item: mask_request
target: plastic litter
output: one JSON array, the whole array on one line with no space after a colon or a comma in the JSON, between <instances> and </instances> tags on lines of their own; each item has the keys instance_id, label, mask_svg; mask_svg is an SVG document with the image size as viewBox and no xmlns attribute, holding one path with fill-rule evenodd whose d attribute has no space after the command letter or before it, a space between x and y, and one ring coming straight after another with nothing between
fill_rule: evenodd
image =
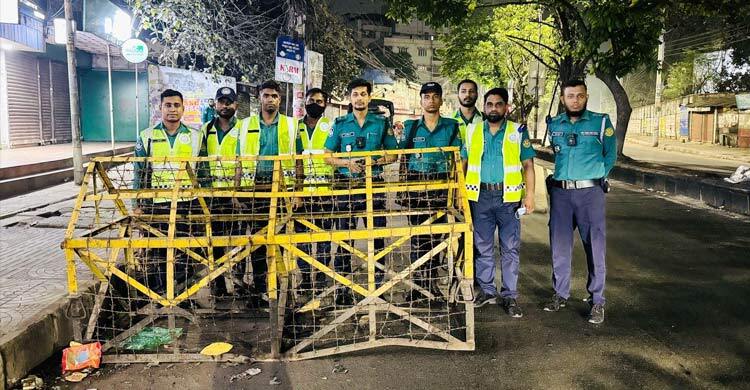
<instances>
[{"instance_id":1,"label":"plastic litter","mask_svg":"<svg viewBox=\"0 0 750 390\"><path fill-rule=\"evenodd\" d=\"M232 345L224 342L216 342L208 345L201 350L200 354L208 356L217 356L221 355L230 351L233 347Z\"/></svg>"},{"instance_id":2,"label":"plastic litter","mask_svg":"<svg viewBox=\"0 0 750 390\"><path fill-rule=\"evenodd\" d=\"M101 343L97 342L83 345L79 343L72 342L70 347L63 350L62 361L62 372L65 373L77 371L80 371L87 368L99 368L101 361Z\"/></svg>"},{"instance_id":3,"label":"plastic litter","mask_svg":"<svg viewBox=\"0 0 750 390\"><path fill-rule=\"evenodd\" d=\"M171 332L169 329L160 327L146 327L141 331L125 340L122 345L123 349L134 350L152 350L164 345L171 343L182 335L182 328L174 328Z\"/></svg>"},{"instance_id":4,"label":"plastic litter","mask_svg":"<svg viewBox=\"0 0 750 390\"><path fill-rule=\"evenodd\" d=\"M22 387L23 390L31 390L42 389L44 385L44 381L40 378L34 375L31 375L21 381Z\"/></svg>"},{"instance_id":5,"label":"plastic litter","mask_svg":"<svg viewBox=\"0 0 750 390\"><path fill-rule=\"evenodd\" d=\"M724 181L731 183L736 184L743 182L750 181L750 166L740 165L736 170L729 178L724 178Z\"/></svg>"},{"instance_id":6,"label":"plastic litter","mask_svg":"<svg viewBox=\"0 0 750 390\"><path fill-rule=\"evenodd\" d=\"M237 380L244 379L255 376L261 373L261 369L253 367L238 374L236 374L230 377L230 382L233 382Z\"/></svg>"}]
</instances>

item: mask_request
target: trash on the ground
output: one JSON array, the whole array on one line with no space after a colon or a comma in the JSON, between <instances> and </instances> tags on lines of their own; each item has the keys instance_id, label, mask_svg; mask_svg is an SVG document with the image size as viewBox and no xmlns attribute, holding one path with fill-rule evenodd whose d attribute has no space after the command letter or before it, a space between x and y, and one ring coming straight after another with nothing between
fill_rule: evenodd
<instances>
[{"instance_id":1,"label":"trash on the ground","mask_svg":"<svg viewBox=\"0 0 750 390\"><path fill-rule=\"evenodd\" d=\"M156 361L152 361L152 362L147 363L145 367L148 368L155 367L160 365L160 362Z\"/></svg>"},{"instance_id":2,"label":"trash on the ground","mask_svg":"<svg viewBox=\"0 0 750 390\"><path fill-rule=\"evenodd\" d=\"M130 337L123 342L122 347L129 350L152 350L164 345L171 343L182 335L182 328L174 328L171 332L169 329L161 327L146 327L138 333Z\"/></svg>"},{"instance_id":3,"label":"trash on the ground","mask_svg":"<svg viewBox=\"0 0 750 390\"><path fill-rule=\"evenodd\" d=\"M734 184L737 184L743 182L750 181L750 166L740 165L736 170L730 177L724 179L724 181Z\"/></svg>"},{"instance_id":4,"label":"trash on the ground","mask_svg":"<svg viewBox=\"0 0 750 390\"><path fill-rule=\"evenodd\" d=\"M200 354L208 356L218 356L228 352L233 348L233 345L223 342L215 342L208 345L201 350Z\"/></svg>"},{"instance_id":5,"label":"trash on the ground","mask_svg":"<svg viewBox=\"0 0 750 390\"><path fill-rule=\"evenodd\" d=\"M255 376L261 373L261 369L259 368L252 367L238 374L236 374L230 377L230 382Z\"/></svg>"},{"instance_id":6,"label":"trash on the ground","mask_svg":"<svg viewBox=\"0 0 750 390\"><path fill-rule=\"evenodd\" d=\"M31 375L21 381L22 387L23 390L29 390L42 389L44 385L44 381L40 378L34 375Z\"/></svg>"},{"instance_id":7,"label":"trash on the ground","mask_svg":"<svg viewBox=\"0 0 750 390\"><path fill-rule=\"evenodd\" d=\"M344 366L341 364L336 364L333 369L332 372L333 373L341 373L345 374L348 373L348 369Z\"/></svg>"},{"instance_id":8,"label":"trash on the ground","mask_svg":"<svg viewBox=\"0 0 750 390\"><path fill-rule=\"evenodd\" d=\"M79 371L77 372L73 372L68 374L64 376L64 379L69 382L73 382L75 383L80 382L88 376L88 373L83 371Z\"/></svg>"},{"instance_id":9,"label":"trash on the ground","mask_svg":"<svg viewBox=\"0 0 750 390\"><path fill-rule=\"evenodd\" d=\"M62 372L65 373L76 371L80 371L87 368L99 368L101 361L101 343L97 342L96 343L73 345L63 350L62 361Z\"/></svg>"},{"instance_id":10,"label":"trash on the ground","mask_svg":"<svg viewBox=\"0 0 750 390\"><path fill-rule=\"evenodd\" d=\"M269 381L269 385L280 385L282 382L275 376Z\"/></svg>"}]
</instances>

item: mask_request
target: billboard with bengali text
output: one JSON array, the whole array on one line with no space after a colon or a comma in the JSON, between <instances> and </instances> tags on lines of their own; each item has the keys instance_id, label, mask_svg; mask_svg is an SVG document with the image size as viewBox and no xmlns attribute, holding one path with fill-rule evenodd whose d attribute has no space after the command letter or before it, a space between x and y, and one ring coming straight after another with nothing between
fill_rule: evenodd
<instances>
[{"instance_id":1,"label":"billboard with bengali text","mask_svg":"<svg viewBox=\"0 0 750 390\"><path fill-rule=\"evenodd\" d=\"M182 123L198 129L201 125L201 115L208 105L208 100L214 98L217 90L222 87L230 87L236 90L236 82L233 77L221 76L199 72L162 66L149 65L148 69L149 93L149 107L150 117L149 124L153 125L161 121L160 104L160 93L166 89L173 89L183 93L185 110Z\"/></svg>"}]
</instances>

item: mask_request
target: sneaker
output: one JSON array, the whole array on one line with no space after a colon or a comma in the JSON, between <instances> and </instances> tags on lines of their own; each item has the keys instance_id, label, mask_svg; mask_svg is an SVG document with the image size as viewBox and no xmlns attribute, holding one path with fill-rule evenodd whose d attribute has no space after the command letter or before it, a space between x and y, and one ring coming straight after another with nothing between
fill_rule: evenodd
<instances>
[{"instance_id":1,"label":"sneaker","mask_svg":"<svg viewBox=\"0 0 750 390\"><path fill-rule=\"evenodd\" d=\"M497 304L497 296L485 293L483 290L479 289L479 293L476 293L475 298L473 302L475 308L481 307L487 304Z\"/></svg>"},{"instance_id":2,"label":"sneaker","mask_svg":"<svg viewBox=\"0 0 750 390\"><path fill-rule=\"evenodd\" d=\"M589 317L588 322L594 324L600 324L604 322L604 305L600 304L594 304L591 309Z\"/></svg>"},{"instance_id":3,"label":"sneaker","mask_svg":"<svg viewBox=\"0 0 750 390\"><path fill-rule=\"evenodd\" d=\"M516 298L504 298L502 304L503 307L508 314L509 315L514 318L521 318L523 315L522 309L518 304Z\"/></svg>"},{"instance_id":4,"label":"sneaker","mask_svg":"<svg viewBox=\"0 0 750 390\"><path fill-rule=\"evenodd\" d=\"M548 303L545 304L543 310L550 312L557 312L562 308L566 307L567 303L567 299L561 297L555 293Z\"/></svg>"}]
</instances>

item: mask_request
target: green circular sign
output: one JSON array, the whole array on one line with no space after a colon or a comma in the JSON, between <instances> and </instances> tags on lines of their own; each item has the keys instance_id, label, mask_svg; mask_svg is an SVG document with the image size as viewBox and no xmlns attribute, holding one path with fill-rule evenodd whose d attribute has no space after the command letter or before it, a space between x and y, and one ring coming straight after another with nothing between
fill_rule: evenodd
<instances>
[{"instance_id":1,"label":"green circular sign","mask_svg":"<svg viewBox=\"0 0 750 390\"><path fill-rule=\"evenodd\" d=\"M122 55L128 62L133 63L139 63L145 61L148 55L148 48L144 41L137 39L134 38L126 40L122 45L121 50Z\"/></svg>"}]
</instances>

